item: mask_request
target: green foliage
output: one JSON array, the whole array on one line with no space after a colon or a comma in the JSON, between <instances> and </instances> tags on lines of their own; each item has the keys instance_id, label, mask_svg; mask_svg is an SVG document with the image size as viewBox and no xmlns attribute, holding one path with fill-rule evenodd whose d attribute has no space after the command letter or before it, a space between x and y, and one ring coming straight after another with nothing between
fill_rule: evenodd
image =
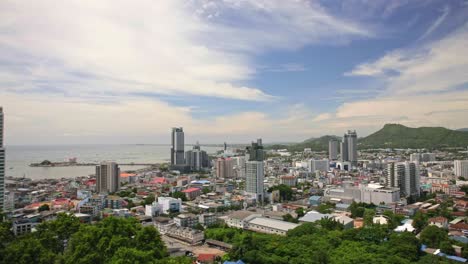
<instances>
[{"instance_id":1,"label":"green foliage","mask_svg":"<svg viewBox=\"0 0 468 264\"><path fill-rule=\"evenodd\" d=\"M280 200L283 201L288 201L292 199L293 193L292 188L286 185L282 184L276 186L274 186L269 189L268 192L271 192L275 190L279 190L280 194Z\"/></svg>"},{"instance_id":2,"label":"green foliage","mask_svg":"<svg viewBox=\"0 0 468 264\"><path fill-rule=\"evenodd\" d=\"M424 228L420 235L420 240L421 242L429 247L434 248L440 248L442 243L445 242L449 242L448 234L445 230L438 227L434 225L431 225Z\"/></svg>"},{"instance_id":3,"label":"green foliage","mask_svg":"<svg viewBox=\"0 0 468 264\"><path fill-rule=\"evenodd\" d=\"M426 127L412 128L397 124L386 124L382 129L360 140L359 144L361 148L424 148L431 149L441 147L457 147L462 146L464 147L468 145L468 132L457 131L448 129L441 127Z\"/></svg>"},{"instance_id":4,"label":"green foliage","mask_svg":"<svg viewBox=\"0 0 468 264\"><path fill-rule=\"evenodd\" d=\"M298 216L299 217L303 217L305 214L304 209L301 207L300 207L296 209L295 212Z\"/></svg>"},{"instance_id":5,"label":"green foliage","mask_svg":"<svg viewBox=\"0 0 468 264\"><path fill-rule=\"evenodd\" d=\"M318 206L317 209L318 212L323 214L327 214L332 213L333 209L334 207L335 209L335 204L328 202L327 203L323 203Z\"/></svg>"},{"instance_id":6,"label":"green foliage","mask_svg":"<svg viewBox=\"0 0 468 264\"><path fill-rule=\"evenodd\" d=\"M126 219L109 217L94 225L81 224L76 217L63 214L59 214L56 220L45 222L37 226L37 232L14 238L9 229L10 223L0 223L0 263L35 263L39 264L46 263L163 263L171 264L176 263L191 263L190 259L185 257L175 258L167 258L168 254L164 244L157 230L149 226L143 227L133 218Z\"/></svg>"},{"instance_id":7,"label":"green foliage","mask_svg":"<svg viewBox=\"0 0 468 264\"><path fill-rule=\"evenodd\" d=\"M417 211L415 215L414 214L412 226L418 230L422 230L425 226L427 221L426 217L425 213L424 215L421 211Z\"/></svg>"},{"instance_id":8,"label":"green foliage","mask_svg":"<svg viewBox=\"0 0 468 264\"><path fill-rule=\"evenodd\" d=\"M198 223L194 226L194 229L201 230L199 231L204 231L205 228L204 228L202 224Z\"/></svg>"},{"instance_id":9,"label":"green foliage","mask_svg":"<svg viewBox=\"0 0 468 264\"><path fill-rule=\"evenodd\" d=\"M298 219L294 218L291 214L287 213L289 214L283 215L283 221L285 221L293 223L297 223L299 222Z\"/></svg>"},{"instance_id":10,"label":"green foliage","mask_svg":"<svg viewBox=\"0 0 468 264\"><path fill-rule=\"evenodd\" d=\"M155 200L155 195L153 194L149 194L144 200L142 203L142 205L151 205Z\"/></svg>"},{"instance_id":11,"label":"green foliage","mask_svg":"<svg viewBox=\"0 0 468 264\"><path fill-rule=\"evenodd\" d=\"M241 259L247 263L305 263L390 263L398 264L403 263L414 263L420 261L419 240L411 233L393 233L384 225L374 225L358 229L343 230L342 225L330 219L325 219L315 223L303 223L294 229L289 230L286 237L256 233L230 228L210 228L205 231L205 237L231 243L234 247L228 254L228 259Z\"/></svg>"},{"instance_id":12,"label":"green foliage","mask_svg":"<svg viewBox=\"0 0 468 264\"><path fill-rule=\"evenodd\" d=\"M173 192L171 195L171 197L175 198L179 198L183 201L187 201L187 199L185 193L178 191L177 192Z\"/></svg>"},{"instance_id":13,"label":"green foliage","mask_svg":"<svg viewBox=\"0 0 468 264\"><path fill-rule=\"evenodd\" d=\"M42 205L38 208L39 213L40 212L45 211L49 211L50 209L49 205L48 204L44 204Z\"/></svg>"},{"instance_id":14,"label":"green foliage","mask_svg":"<svg viewBox=\"0 0 468 264\"><path fill-rule=\"evenodd\" d=\"M468 185L463 185L460 187L460 191L462 191L466 193L468 193Z\"/></svg>"}]
</instances>

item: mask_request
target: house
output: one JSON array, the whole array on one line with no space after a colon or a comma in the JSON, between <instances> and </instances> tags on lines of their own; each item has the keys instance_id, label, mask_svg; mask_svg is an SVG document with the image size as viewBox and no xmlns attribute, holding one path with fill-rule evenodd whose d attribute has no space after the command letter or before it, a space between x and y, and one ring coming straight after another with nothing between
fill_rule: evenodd
<instances>
[{"instance_id":1,"label":"house","mask_svg":"<svg viewBox=\"0 0 468 264\"><path fill-rule=\"evenodd\" d=\"M428 220L429 225L434 225L440 228L448 229L448 219L444 217L440 216L436 217L430 218Z\"/></svg>"},{"instance_id":2,"label":"house","mask_svg":"<svg viewBox=\"0 0 468 264\"><path fill-rule=\"evenodd\" d=\"M388 218L387 216L383 215L378 215L373 217L373 223L375 224L379 224L383 225L388 224L389 219Z\"/></svg>"},{"instance_id":3,"label":"house","mask_svg":"<svg viewBox=\"0 0 468 264\"><path fill-rule=\"evenodd\" d=\"M174 218L174 222L177 226L182 227L194 227L199 223L199 219L196 215L192 214L181 214L175 217Z\"/></svg>"},{"instance_id":4,"label":"house","mask_svg":"<svg viewBox=\"0 0 468 264\"><path fill-rule=\"evenodd\" d=\"M201 189L193 187L182 191L186 196L187 200L192 200L201 195Z\"/></svg>"},{"instance_id":5,"label":"house","mask_svg":"<svg viewBox=\"0 0 468 264\"><path fill-rule=\"evenodd\" d=\"M309 205L312 206L318 206L320 205L322 200L322 196L311 196L309 199Z\"/></svg>"},{"instance_id":6,"label":"house","mask_svg":"<svg viewBox=\"0 0 468 264\"><path fill-rule=\"evenodd\" d=\"M413 220L411 219L407 219L402 221L403 224L399 226L394 229L395 232L414 232L416 229L412 226Z\"/></svg>"},{"instance_id":7,"label":"house","mask_svg":"<svg viewBox=\"0 0 468 264\"><path fill-rule=\"evenodd\" d=\"M215 260L217 255L215 254L199 254L197 258L197 259L196 263L205 264L215 263Z\"/></svg>"}]
</instances>

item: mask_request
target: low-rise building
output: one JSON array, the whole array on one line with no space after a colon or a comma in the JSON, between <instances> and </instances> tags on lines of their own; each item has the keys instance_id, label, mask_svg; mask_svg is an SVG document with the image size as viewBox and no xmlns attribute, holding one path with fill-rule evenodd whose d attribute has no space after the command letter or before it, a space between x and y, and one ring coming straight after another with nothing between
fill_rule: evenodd
<instances>
[{"instance_id":1,"label":"low-rise building","mask_svg":"<svg viewBox=\"0 0 468 264\"><path fill-rule=\"evenodd\" d=\"M193 228L195 226L199 223L199 220L197 216L193 214L181 214L175 217L174 218L174 222L177 226L182 227L189 227Z\"/></svg>"},{"instance_id":2,"label":"low-rise building","mask_svg":"<svg viewBox=\"0 0 468 264\"><path fill-rule=\"evenodd\" d=\"M199 223L200 223L205 226L210 226L216 223L217 223L217 216L213 213L207 213L199 215Z\"/></svg>"},{"instance_id":3,"label":"low-rise building","mask_svg":"<svg viewBox=\"0 0 468 264\"><path fill-rule=\"evenodd\" d=\"M428 220L428 224L430 225L434 225L440 228L448 229L448 219L444 217L440 216L436 217L430 218Z\"/></svg>"},{"instance_id":4,"label":"low-rise building","mask_svg":"<svg viewBox=\"0 0 468 264\"><path fill-rule=\"evenodd\" d=\"M262 217L255 217L247 222L247 227L246 229L257 232L262 233L273 234L285 236L287 233L287 231L295 228L300 225L298 224L292 223L284 221L273 219Z\"/></svg>"},{"instance_id":5,"label":"low-rise building","mask_svg":"<svg viewBox=\"0 0 468 264\"><path fill-rule=\"evenodd\" d=\"M193 187L182 191L186 196L187 200L192 200L201 195L201 190L202 189Z\"/></svg>"}]
</instances>

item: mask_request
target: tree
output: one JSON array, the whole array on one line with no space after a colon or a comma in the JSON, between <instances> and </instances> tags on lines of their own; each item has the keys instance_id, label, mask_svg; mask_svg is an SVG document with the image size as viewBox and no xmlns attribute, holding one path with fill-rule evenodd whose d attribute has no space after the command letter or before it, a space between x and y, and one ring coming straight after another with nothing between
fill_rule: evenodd
<instances>
[{"instance_id":1,"label":"tree","mask_svg":"<svg viewBox=\"0 0 468 264\"><path fill-rule=\"evenodd\" d=\"M460 187L460 191L464 191L462 192L468 193L468 185L463 185L461 186Z\"/></svg>"},{"instance_id":2,"label":"tree","mask_svg":"<svg viewBox=\"0 0 468 264\"><path fill-rule=\"evenodd\" d=\"M204 231L205 228L204 228L202 224L198 223L194 226L194 229L201 230L199 231Z\"/></svg>"},{"instance_id":3,"label":"tree","mask_svg":"<svg viewBox=\"0 0 468 264\"><path fill-rule=\"evenodd\" d=\"M142 204L143 205L151 205L155 200L155 195L151 193L151 194L148 195L144 200Z\"/></svg>"},{"instance_id":4,"label":"tree","mask_svg":"<svg viewBox=\"0 0 468 264\"><path fill-rule=\"evenodd\" d=\"M290 214L289 213L285 215L283 215L283 221L285 221L293 223L298 223L299 221Z\"/></svg>"},{"instance_id":5,"label":"tree","mask_svg":"<svg viewBox=\"0 0 468 264\"><path fill-rule=\"evenodd\" d=\"M303 217L305 214L304 209L301 207L300 207L295 210L295 211L298 216L299 217Z\"/></svg>"},{"instance_id":6,"label":"tree","mask_svg":"<svg viewBox=\"0 0 468 264\"><path fill-rule=\"evenodd\" d=\"M171 195L171 197L175 198L179 198L183 201L187 201L187 199L185 193L178 191L174 192Z\"/></svg>"},{"instance_id":7,"label":"tree","mask_svg":"<svg viewBox=\"0 0 468 264\"><path fill-rule=\"evenodd\" d=\"M426 224L426 218L424 214L420 211L418 211L414 216L412 224L412 226L418 230L422 230Z\"/></svg>"},{"instance_id":8,"label":"tree","mask_svg":"<svg viewBox=\"0 0 468 264\"><path fill-rule=\"evenodd\" d=\"M50 209L49 205L48 204L44 204L42 205L38 208L39 213L40 212L45 211L49 211Z\"/></svg>"},{"instance_id":9,"label":"tree","mask_svg":"<svg viewBox=\"0 0 468 264\"><path fill-rule=\"evenodd\" d=\"M364 223L367 227L368 226L373 224L373 218L375 215L375 210L373 209L365 209L364 214Z\"/></svg>"},{"instance_id":10,"label":"tree","mask_svg":"<svg viewBox=\"0 0 468 264\"><path fill-rule=\"evenodd\" d=\"M421 232L420 236L420 240L421 242L429 247L434 248L440 248L441 241L442 242L448 242L449 240L448 235L446 231L434 225L429 225L431 226L428 226Z\"/></svg>"},{"instance_id":11,"label":"tree","mask_svg":"<svg viewBox=\"0 0 468 264\"><path fill-rule=\"evenodd\" d=\"M268 192L270 192L270 193L275 190L279 190L280 194L280 200L283 201L288 201L292 199L293 193L292 188L286 185L282 184L279 185L275 186L274 186L269 189Z\"/></svg>"},{"instance_id":12,"label":"tree","mask_svg":"<svg viewBox=\"0 0 468 264\"><path fill-rule=\"evenodd\" d=\"M211 191L210 188L206 187L203 187L202 189L202 193L205 194L209 193Z\"/></svg>"}]
</instances>

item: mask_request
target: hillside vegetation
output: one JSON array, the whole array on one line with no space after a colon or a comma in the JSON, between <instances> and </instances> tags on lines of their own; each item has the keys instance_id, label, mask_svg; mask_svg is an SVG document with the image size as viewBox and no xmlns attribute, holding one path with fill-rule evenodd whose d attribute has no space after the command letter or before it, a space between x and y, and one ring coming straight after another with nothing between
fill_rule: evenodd
<instances>
[{"instance_id":1,"label":"hillside vegetation","mask_svg":"<svg viewBox=\"0 0 468 264\"><path fill-rule=\"evenodd\" d=\"M442 147L463 147L468 146L468 132L452 130L441 127L426 127L412 128L397 124L386 124L382 129L366 137L359 140L359 148L425 148L430 149Z\"/></svg>"},{"instance_id":2,"label":"hillside vegetation","mask_svg":"<svg viewBox=\"0 0 468 264\"><path fill-rule=\"evenodd\" d=\"M358 146L360 149L379 148L424 148L431 149L445 147L468 147L468 131L458 130L452 130L441 127L426 127L412 128L397 124L386 124L382 129L366 137L358 139ZM298 151L302 151L306 148L310 148L315 151L327 151L329 140L334 139L341 140L341 137L327 135L319 138L310 138L300 143L285 145L278 144L267 146L268 149L287 149L292 152Z\"/></svg>"}]
</instances>

